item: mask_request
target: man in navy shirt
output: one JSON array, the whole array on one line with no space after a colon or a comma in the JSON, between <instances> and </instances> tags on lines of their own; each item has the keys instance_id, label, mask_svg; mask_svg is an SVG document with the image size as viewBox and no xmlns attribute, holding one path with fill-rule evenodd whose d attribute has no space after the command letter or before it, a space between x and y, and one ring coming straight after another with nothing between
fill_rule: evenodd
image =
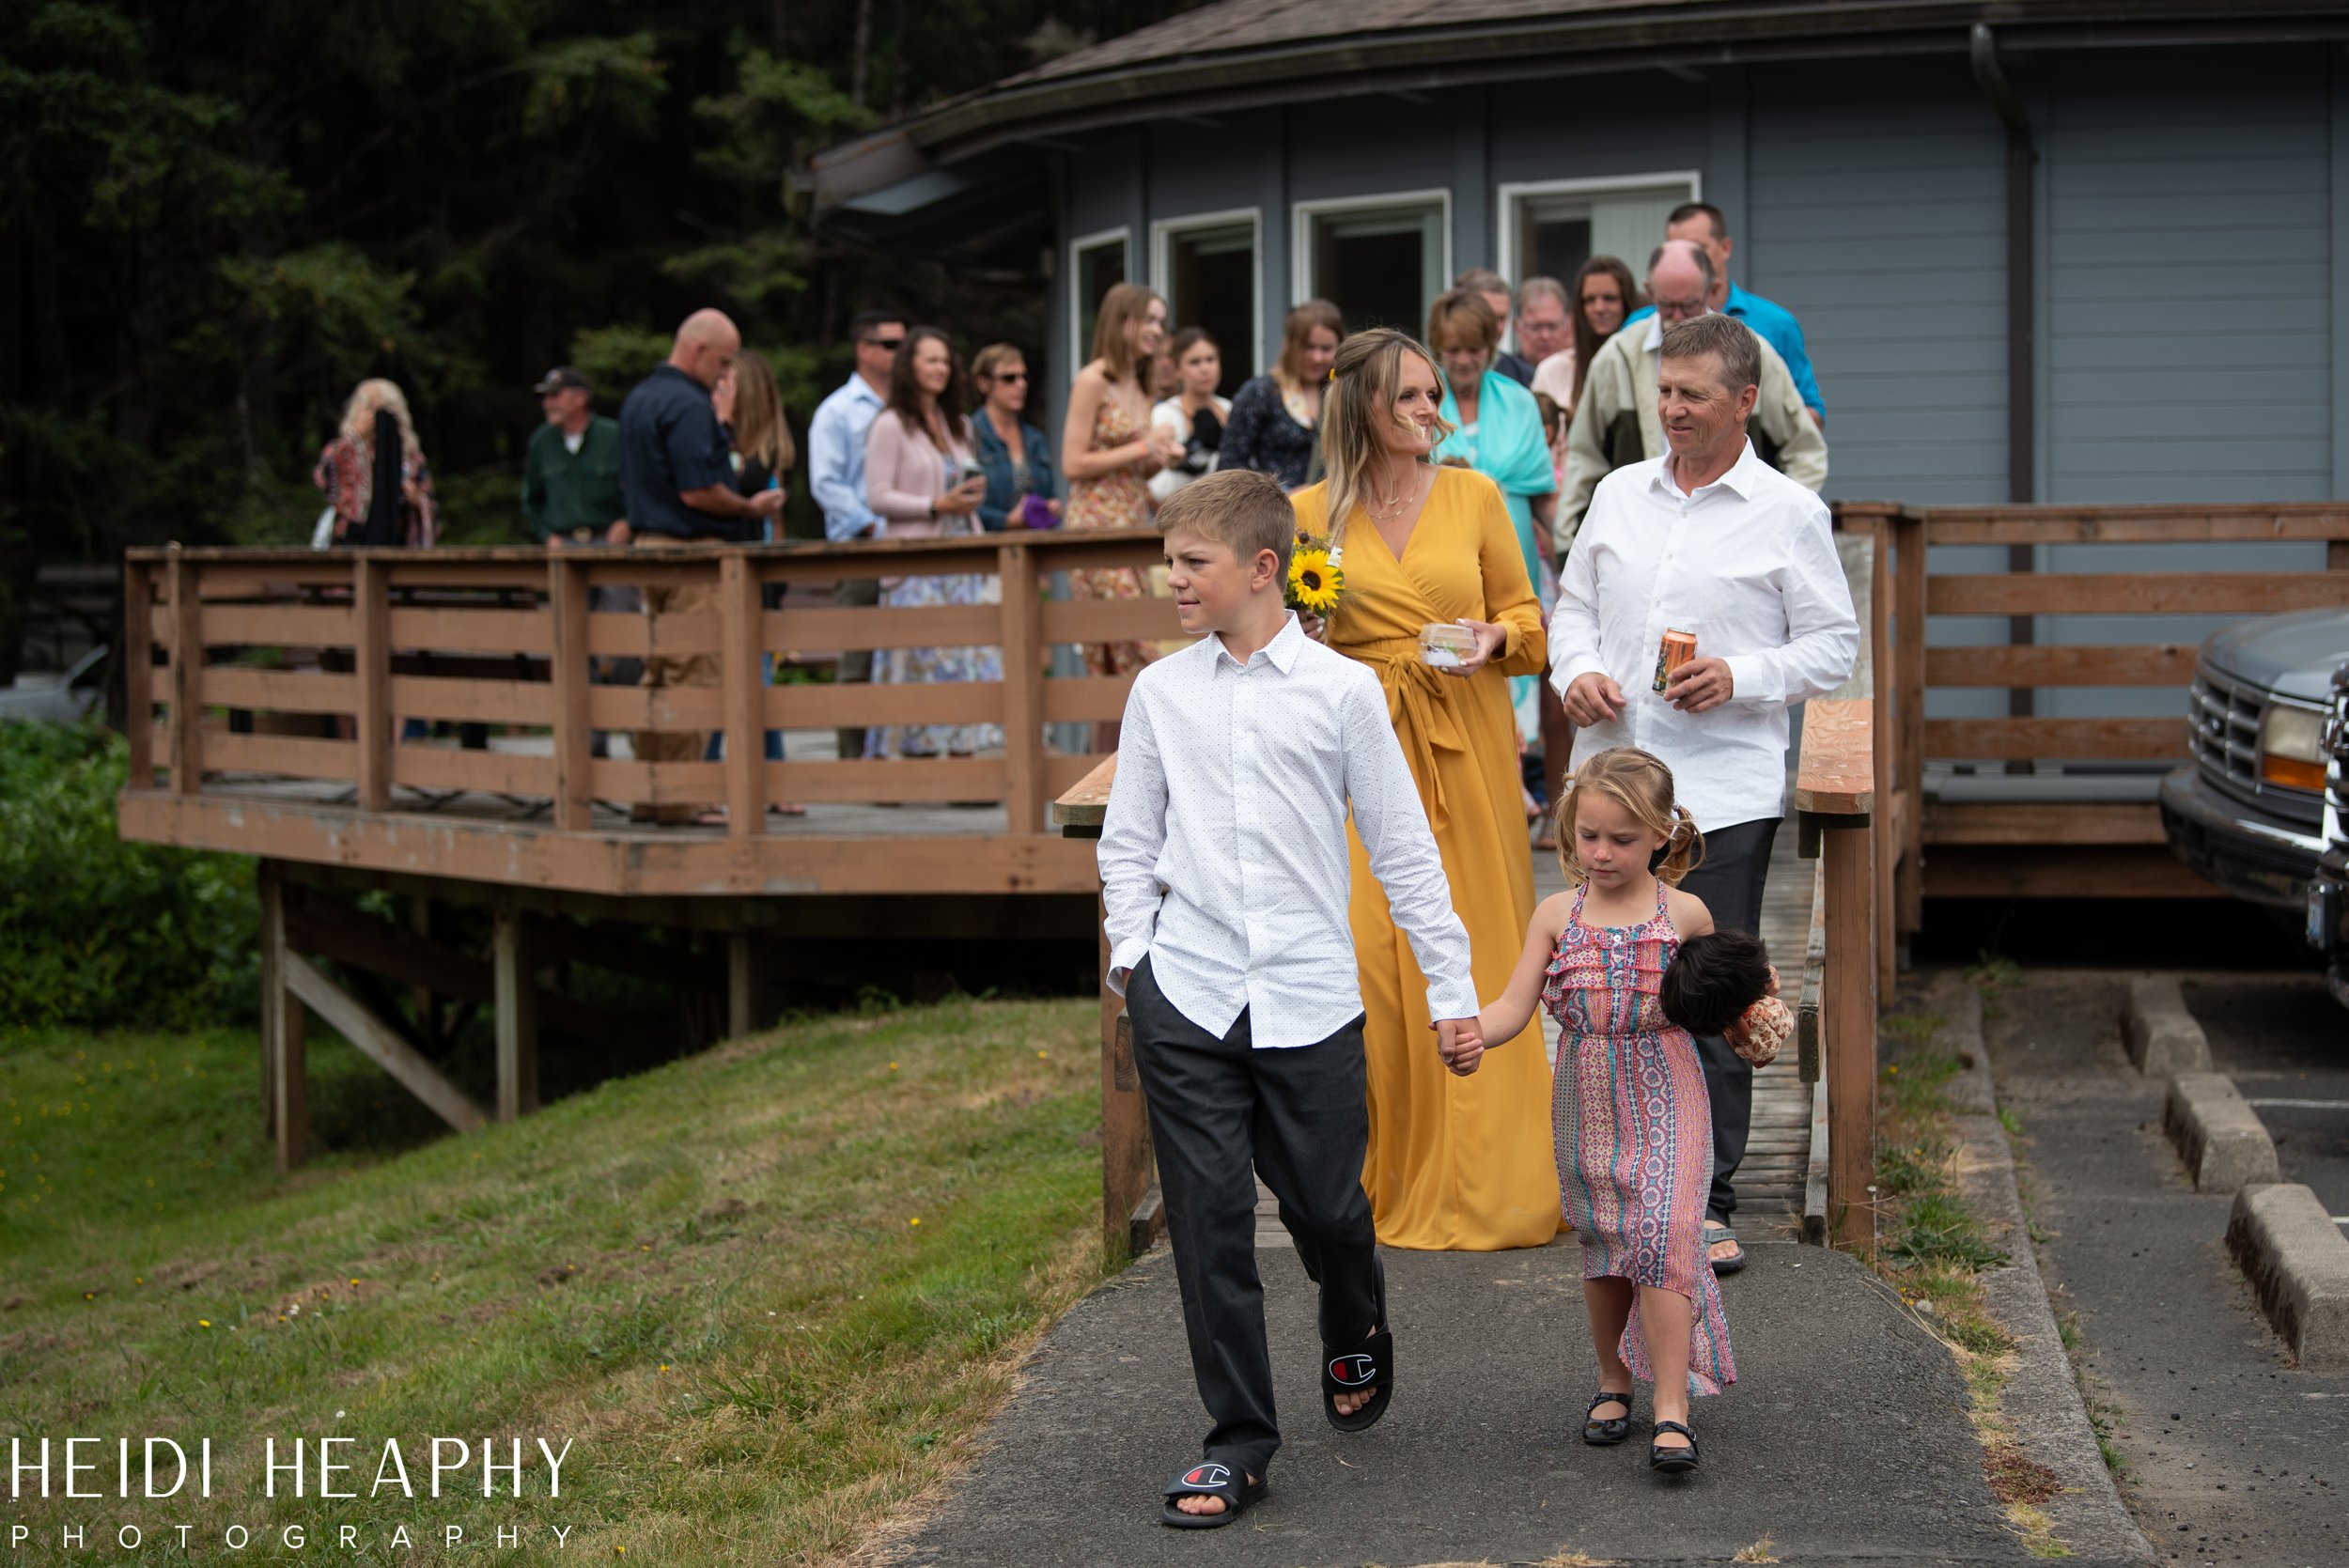
<instances>
[{"instance_id":1,"label":"man in navy shirt","mask_svg":"<svg viewBox=\"0 0 2349 1568\"><path fill-rule=\"evenodd\" d=\"M1824 428L1824 403L1800 324L1795 315L1781 305L1741 288L1729 280L1728 265L1734 247L1722 211L1711 203L1692 202L1678 207L1667 217L1666 241L1688 241L1703 247L1711 262L1715 280L1708 304L1713 313L1738 318L1779 352L1813 423ZM1625 320L1626 327L1653 316L1653 306L1640 308Z\"/></svg>"},{"instance_id":2,"label":"man in navy shirt","mask_svg":"<svg viewBox=\"0 0 2349 1568\"><path fill-rule=\"evenodd\" d=\"M726 441L711 400L711 390L740 352L739 332L724 314L705 308L691 315L677 331L668 360L630 391L619 412L619 431L627 520L614 528L614 542L633 542L641 547L674 547L696 540L728 541L754 536L758 522L780 512L785 492L769 489L746 498L736 492ZM678 656L652 653L646 660L642 683L646 687L716 687L722 682L719 662L711 654ZM715 582L647 583L643 605L648 617L714 615L718 609ZM637 760L649 762L690 762L704 756L707 734L673 731L640 731L632 738ZM637 804L631 814L636 820L692 821L702 813L698 806Z\"/></svg>"}]
</instances>

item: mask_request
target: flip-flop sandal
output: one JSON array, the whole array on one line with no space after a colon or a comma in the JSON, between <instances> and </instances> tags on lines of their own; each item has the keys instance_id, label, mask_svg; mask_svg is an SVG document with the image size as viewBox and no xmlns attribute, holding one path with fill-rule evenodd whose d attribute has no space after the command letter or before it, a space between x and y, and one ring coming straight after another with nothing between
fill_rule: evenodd
<instances>
[{"instance_id":1,"label":"flip-flop sandal","mask_svg":"<svg viewBox=\"0 0 2349 1568\"><path fill-rule=\"evenodd\" d=\"M1246 1482L1241 1472L1219 1462L1207 1461L1193 1466L1162 1487L1162 1496L1167 1499L1162 1506L1161 1522L1171 1527L1184 1529L1210 1529L1225 1527L1267 1495L1268 1485L1265 1481ZM1210 1514L1190 1514L1174 1506L1176 1498L1192 1496L1221 1498L1225 1505L1222 1512Z\"/></svg>"},{"instance_id":2,"label":"flip-flop sandal","mask_svg":"<svg viewBox=\"0 0 2349 1568\"><path fill-rule=\"evenodd\" d=\"M1365 1430L1382 1419L1391 1401L1394 1364L1392 1332L1382 1328L1350 1351L1326 1346L1322 1374L1325 1413L1333 1427L1346 1433ZM1372 1390L1369 1402L1350 1414L1340 1414L1334 1403L1336 1395L1360 1392L1366 1389Z\"/></svg>"},{"instance_id":3,"label":"flip-flop sandal","mask_svg":"<svg viewBox=\"0 0 2349 1568\"><path fill-rule=\"evenodd\" d=\"M1717 1277L1736 1272L1747 1266L1748 1257L1735 1231L1725 1227L1706 1228L1703 1232L1703 1239L1710 1266ZM1738 1250L1735 1255L1726 1259L1715 1260L1711 1258L1710 1248L1725 1241L1736 1245Z\"/></svg>"}]
</instances>

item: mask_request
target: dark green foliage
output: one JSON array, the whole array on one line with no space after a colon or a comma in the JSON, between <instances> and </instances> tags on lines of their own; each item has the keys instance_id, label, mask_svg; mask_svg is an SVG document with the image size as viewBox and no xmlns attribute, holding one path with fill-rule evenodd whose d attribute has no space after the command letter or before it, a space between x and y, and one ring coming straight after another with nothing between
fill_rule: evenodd
<instances>
[{"instance_id":1,"label":"dark green foliage","mask_svg":"<svg viewBox=\"0 0 2349 1568\"><path fill-rule=\"evenodd\" d=\"M181 1028L251 1018L257 990L257 909L251 860L120 841L116 831L116 800L128 773L124 740L101 729L0 721L0 1029L70 1024L95 1029L144 1023Z\"/></svg>"},{"instance_id":2,"label":"dark green foliage","mask_svg":"<svg viewBox=\"0 0 2349 1568\"><path fill-rule=\"evenodd\" d=\"M0 683L15 672L24 593L42 561L111 561L127 543L288 543L304 537L319 506L310 468L357 380L388 375L405 388L443 497L446 537L467 543L517 538L521 450L540 416L529 384L555 362L585 363L606 412L659 358L677 321L696 305L726 307L775 365L798 423L847 369L846 318L871 303L951 324L967 349L996 337L1038 344L1042 300L1019 272L848 254L787 194L786 174L811 151L1089 41L1146 24L1198 0L723 0L689 8L537 0L356 7L307 0L17 0L0 9L0 317L18 329L0 335ZM815 522L802 499L790 521L803 533Z\"/></svg>"}]
</instances>

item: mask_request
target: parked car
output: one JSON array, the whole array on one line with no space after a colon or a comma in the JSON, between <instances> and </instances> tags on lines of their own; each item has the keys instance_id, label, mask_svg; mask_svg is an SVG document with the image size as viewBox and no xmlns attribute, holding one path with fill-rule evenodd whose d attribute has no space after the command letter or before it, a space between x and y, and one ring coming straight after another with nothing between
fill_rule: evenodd
<instances>
[{"instance_id":1,"label":"parked car","mask_svg":"<svg viewBox=\"0 0 2349 1568\"><path fill-rule=\"evenodd\" d=\"M38 720L78 724L104 704L107 646L100 645L87 652L61 675L21 676L13 687L0 690L0 719Z\"/></svg>"},{"instance_id":2,"label":"parked car","mask_svg":"<svg viewBox=\"0 0 2349 1568\"><path fill-rule=\"evenodd\" d=\"M2189 699L2189 740L2194 761L2164 777L2159 793L2162 822L2172 849L2194 870L2235 896L2274 908L2296 926L2305 918L2320 856L2326 847L2324 823L2326 768L2324 739L2335 669L2349 658L2349 610L2318 610L2241 622L2211 635L2201 646Z\"/></svg>"},{"instance_id":3,"label":"parked car","mask_svg":"<svg viewBox=\"0 0 2349 1568\"><path fill-rule=\"evenodd\" d=\"M2325 841L2308 904L2308 936L2310 945L2326 955L2328 986L2335 999L2349 1007L2349 662L2335 670L2330 691L2330 711L2322 739L2327 757L2327 783L2321 819Z\"/></svg>"}]
</instances>

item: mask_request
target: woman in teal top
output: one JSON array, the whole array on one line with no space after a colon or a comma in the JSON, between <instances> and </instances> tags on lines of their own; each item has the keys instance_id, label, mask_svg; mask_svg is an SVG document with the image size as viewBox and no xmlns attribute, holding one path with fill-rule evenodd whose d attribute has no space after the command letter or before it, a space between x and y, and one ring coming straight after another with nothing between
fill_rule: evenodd
<instances>
[{"instance_id":1,"label":"woman in teal top","mask_svg":"<svg viewBox=\"0 0 2349 1568\"><path fill-rule=\"evenodd\" d=\"M1427 342L1441 359L1447 385L1441 413L1456 429L1436 449L1439 461L1459 461L1494 480L1503 494L1545 619L1555 602L1557 568L1551 533L1557 482L1536 399L1525 387L1491 367L1500 345L1500 321L1483 297L1469 289L1454 289L1439 297L1431 309ZM1510 681L1520 735L1529 742L1539 737L1539 676L1517 676Z\"/></svg>"}]
</instances>

